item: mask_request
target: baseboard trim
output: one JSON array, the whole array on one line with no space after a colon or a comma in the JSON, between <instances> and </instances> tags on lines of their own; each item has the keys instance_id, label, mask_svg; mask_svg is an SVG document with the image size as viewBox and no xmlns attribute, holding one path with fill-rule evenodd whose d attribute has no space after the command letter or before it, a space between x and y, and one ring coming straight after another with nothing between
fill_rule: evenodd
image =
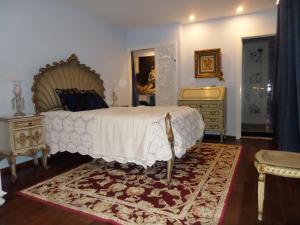
<instances>
[{"instance_id":1,"label":"baseboard trim","mask_svg":"<svg viewBox=\"0 0 300 225\"><path fill-rule=\"evenodd\" d=\"M26 169L30 167L35 167L34 162L34 160L32 159L21 163L16 164L16 170ZM1 174L4 175L9 174L11 173L11 169L9 166L1 169ZM40 161L39 162L40 164Z\"/></svg>"},{"instance_id":2,"label":"baseboard trim","mask_svg":"<svg viewBox=\"0 0 300 225\"><path fill-rule=\"evenodd\" d=\"M253 136L242 136L241 139L247 139L262 140L273 140L273 137L267 137Z\"/></svg>"},{"instance_id":3,"label":"baseboard trim","mask_svg":"<svg viewBox=\"0 0 300 225\"><path fill-rule=\"evenodd\" d=\"M220 135L216 134L205 134L204 137L204 139L213 140L220 140ZM236 136L228 136L226 135L224 139L225 140L236 140Z\"/></svg>"}]
</instances>

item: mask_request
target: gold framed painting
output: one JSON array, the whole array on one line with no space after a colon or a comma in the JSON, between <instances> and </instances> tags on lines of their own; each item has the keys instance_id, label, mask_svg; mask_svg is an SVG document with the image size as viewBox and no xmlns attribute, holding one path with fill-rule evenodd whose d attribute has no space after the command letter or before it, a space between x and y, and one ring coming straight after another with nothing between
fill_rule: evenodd
<instances>
[{"instance_id":1,"label":"gold framed painting","mask_svg":"<svg viewBox=\"0 0 300 225\"><path fill-rule=\"evenodd\" d=\"M218 48L217 49L213 49L201 50L195 51L195 78L213 78L215 77L222 81L224 81L223 76L223 74L221 70L221 50L222 49Z\"/></svg>"}]
</instances>

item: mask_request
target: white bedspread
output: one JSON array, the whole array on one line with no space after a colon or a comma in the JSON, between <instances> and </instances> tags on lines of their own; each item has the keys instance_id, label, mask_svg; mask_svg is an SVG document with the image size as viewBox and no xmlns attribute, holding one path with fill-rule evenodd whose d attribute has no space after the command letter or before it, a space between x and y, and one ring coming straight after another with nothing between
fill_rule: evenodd
<instances>
[{"instance_id":1,"label":"white bedspread","mask_svg":"<svg viewBox=\"0 0 300 225\"><path fill-rule=\"evenodd\" d=\"M197 110L187 107L151 107L142 106L138 107L116 107L105 109L78 112L60 111L49 112L43 113L45 126L46 142L49 146L51 155L60 151L77 152L84 155L89 155L94 158L102 158L107 161L111 161L115 160L122 163L129 162L134 162L143 166L152 166L156 160L169 160L171 157L171 150L166 136L165 117L168 112L172 115L172 124L175 140L175 153L177 157L181 157L185 153L187 148L192 146L196 141L203 136L204 124L202 117Z\"/></svg>"}]
</instances>

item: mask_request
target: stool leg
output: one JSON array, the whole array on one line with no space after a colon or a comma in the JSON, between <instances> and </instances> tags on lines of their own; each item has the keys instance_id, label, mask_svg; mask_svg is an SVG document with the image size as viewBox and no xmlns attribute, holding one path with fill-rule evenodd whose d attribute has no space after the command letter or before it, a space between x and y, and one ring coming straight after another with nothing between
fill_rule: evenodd
<instances>
[{"instance_id":1,"label":"stool leg","mask_svg":"<svg viewBox=\"0 0 300 225\"><path fill-rule=\"evenodd\" d=\"M263 210L264 198L265 181L265 174L263 173L259 173L258 182L258 220L261 221L262 221Z\"/></svg>"}]
</instances>

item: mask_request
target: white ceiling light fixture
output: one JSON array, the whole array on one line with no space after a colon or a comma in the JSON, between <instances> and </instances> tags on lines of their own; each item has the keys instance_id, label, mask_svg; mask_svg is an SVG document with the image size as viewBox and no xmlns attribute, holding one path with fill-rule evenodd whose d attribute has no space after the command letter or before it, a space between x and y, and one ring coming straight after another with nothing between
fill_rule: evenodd
<instances>
[{"instance_id":1,"label":"white ceiling light fixture","mask_svg":"<svg viewBox=\"0 0 300 225\"><path fill-rule=\"evenodd\" d=\"M238 6L240 7L237 7L236 11L238 14L243 12L244 10L243 6Z\"/></svg>"},{"instance_id":2,"label":"white ceiling light fixture","mask_svg":"<svg viewBox=\"0 0 300 225\"><path fill-rule=\"evenodd\" d=\"M278 6L280 1L280 0L277 0L276 3Z\"/></svg>"},{"instance_id":3,"label":"white ceiling light fixture","mask_svg":"<svg viewBox=\"0 0 300 225\"><path fill-rule=\"evenodd\" d=\"M189 16L189 19L192 23L195 19L195 16L193 14Z\"/></svg>"}]
</instances>

